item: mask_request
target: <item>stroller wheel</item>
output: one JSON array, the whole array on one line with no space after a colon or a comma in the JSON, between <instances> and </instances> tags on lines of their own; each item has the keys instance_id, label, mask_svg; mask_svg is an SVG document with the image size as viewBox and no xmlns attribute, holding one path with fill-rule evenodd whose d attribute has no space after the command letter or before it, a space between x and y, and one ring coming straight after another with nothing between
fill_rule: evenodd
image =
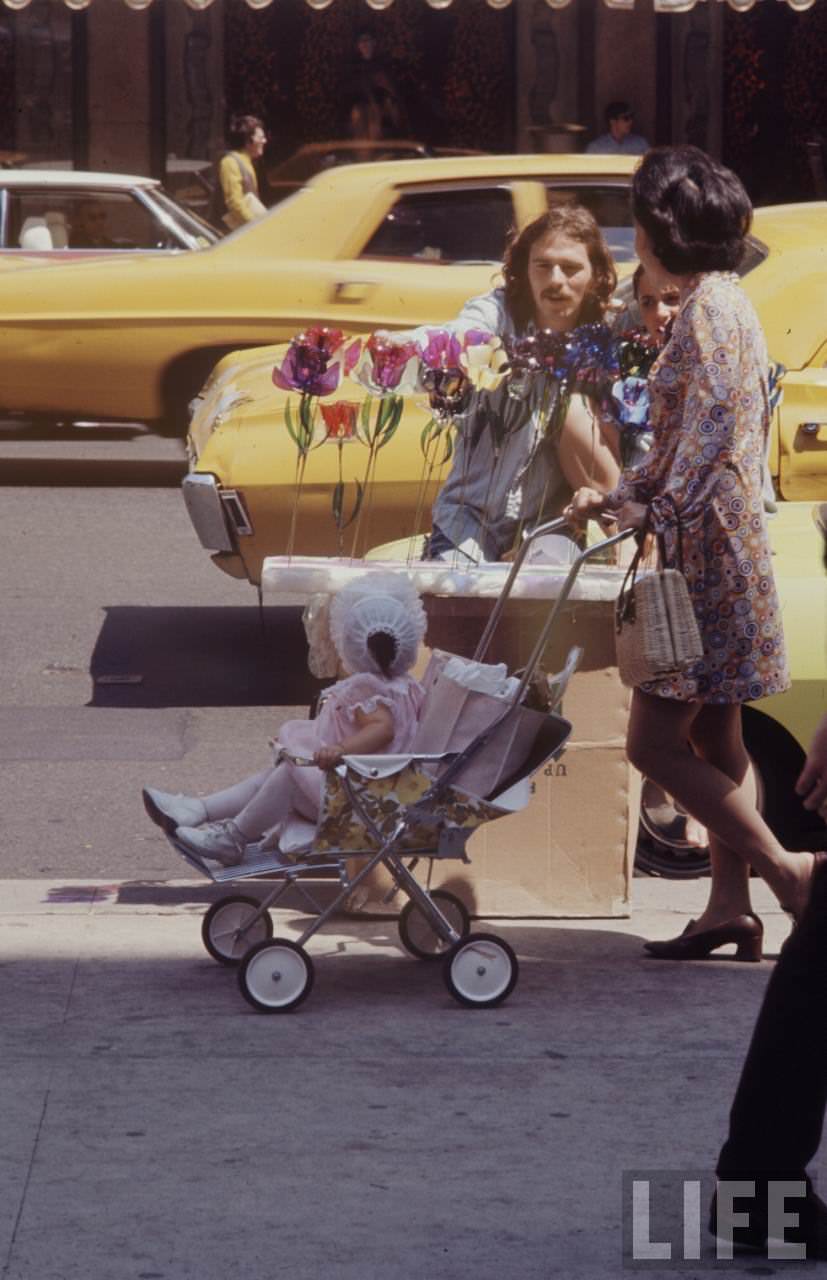
<instances>
[{"instance_id":1,"label":"stroller wheel","mask_svg":"<svg viewBox=\"0 0 827 1280\"><path fill-rule=\"evenodd\" d=\"M496 1006L510 994L518 979L519 967L516 955L507 943L492 934L470 934L446 956L444 964L444 978L449 991L461 1003L469 1007L484 1008Z\"/></svg>"},{"instance_id":2,"label":"stroller wheel","mask_svg":"<svg viewBox=\"0 0 827 1280\"><path fill-rule=\"evenodd\" d=\"M399 914L398 924L400 939L407 950L417 958L425 960L437 960L444 956L453 944L443 939L417 903L410 899ZM448 891L437 889L430 893L431 899L462 939L470 931L470 918L466 908L460 899Z\"/></svg>"},{"instance_id":3,"label":"stroller wheel","mask_svg":"<svg viewBox=\"0 0 827 1280\"><path fill-rule=\"evenodd\" d=\"M261 1013L284 1013L296 1008L308 995L313 986L314 970L309 956L302 947L290 940L278 938L258 943L244 957L238 972L240 990L247 1001Z\"/></svg>"},{"instance_id":4,"label":"stroller wheel","mask_svg":"<svg viewBox=\"0 0 827 1280\"><path fill-rule=\"evenodd\" d=\"M230 966L237 965L252 946L272 937L273 928L271 916L266 912L246 930L245 925L254 917L260 906L259 900L249 896L236 895L223 898L211 905L202 920L202 940L207 951L217 962Z\"/></svg>"}]
</instances>

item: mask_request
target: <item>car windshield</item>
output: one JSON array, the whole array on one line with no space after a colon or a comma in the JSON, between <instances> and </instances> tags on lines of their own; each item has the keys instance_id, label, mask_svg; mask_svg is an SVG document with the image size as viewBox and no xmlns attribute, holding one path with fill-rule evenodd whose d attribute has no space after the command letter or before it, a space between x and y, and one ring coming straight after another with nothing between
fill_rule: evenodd
<instances>
[{"instance_id":1,"label":"car windshield","mask_svg":"<svg viewBox=\"0 0 827 1280\"><path fill-rule=\"evenodd\" d=\"M152 197L159 206L172 217L179 228L198 242L195 247L204 247L202 242L206 240L209 244L215 243L220 239L220 235L212 225L191 209L185 208L174 200L165 189L158 187L152 189Z\"/></svg>"}]
</instances>

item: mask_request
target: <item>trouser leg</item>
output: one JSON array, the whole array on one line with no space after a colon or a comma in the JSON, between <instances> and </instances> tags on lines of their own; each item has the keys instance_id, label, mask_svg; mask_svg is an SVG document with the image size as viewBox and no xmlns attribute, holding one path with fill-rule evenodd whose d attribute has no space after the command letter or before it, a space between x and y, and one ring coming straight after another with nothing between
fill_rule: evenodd
<instances>
[{"instance_id":1,"label":"trouser leg","mask_svg":"<svg viewBox=\"0 0 827 1280\"><path fill-rule=\"evenodd\" d=\"M729 1135L720 1154L717 1169L719 1176L800 1176L820 1146L827 1097L827 874L816 879L811 901L800 922L786 942L769 981L731 1109Z\"/></svg>"}]
</instances>

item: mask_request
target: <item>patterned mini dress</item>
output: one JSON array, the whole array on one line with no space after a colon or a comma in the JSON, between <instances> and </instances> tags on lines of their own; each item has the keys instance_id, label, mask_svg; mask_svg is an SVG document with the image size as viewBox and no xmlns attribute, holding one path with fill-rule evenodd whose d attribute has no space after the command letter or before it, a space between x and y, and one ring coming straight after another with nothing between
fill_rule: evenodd
<instances>
[{"instance_id":1,"label":"patterned mini dress","mask_svg":"<svg viewBox=\"0 0 827 1280\"><path fill-rule=\"evenodd\" d=\"M701 274L681 305L669 341L650 372L652 447L641 466L624 472L608 503L613 508L628 500L650 504L651 527L662 536L669 563L680 564L678 549L703 640L704 658L681 675L640 685L644 692L679 700L722 704L746 702L786 690L789 680L779 602L773 575L762 493L763 463L770 416L767 384L768 362L764 338L755 311L732 273Z\"/></svg>"}]
</instances>

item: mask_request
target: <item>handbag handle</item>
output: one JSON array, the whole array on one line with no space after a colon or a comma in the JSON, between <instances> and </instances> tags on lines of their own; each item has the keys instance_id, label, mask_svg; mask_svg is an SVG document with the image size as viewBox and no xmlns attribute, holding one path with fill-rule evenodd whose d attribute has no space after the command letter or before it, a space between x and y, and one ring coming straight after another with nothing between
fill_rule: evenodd
<instances>
[{"instance_id":1,"label":"handbag handle","mask_svg":"<svg viewBox=\"0 0 827 1280\"><path fill-rule=\"evenodd\" d=\"M615 632L620 633L624 622L634 621L635 615L635 608L634 587L643 549L643 537L636 534L637 549L629 565L616 600L615 609Z\"/></svg>"},{"instance_id":2,"label":"handbag handle","mask_svg":"<svg viewBox=\"0 0 827 1280\"><path fill-rule=\"evenodd\" d=\"M666 553L665 536L661 531L657 535L657 542L661 568L674 567L684 574L683 541L683 526L679 509L673 495L669 494L659 495L659 501L668 503L671 507L674 518L675 530L675 547L676 553L674 566L669 565Z\"/></svg>"}]
</instances>

